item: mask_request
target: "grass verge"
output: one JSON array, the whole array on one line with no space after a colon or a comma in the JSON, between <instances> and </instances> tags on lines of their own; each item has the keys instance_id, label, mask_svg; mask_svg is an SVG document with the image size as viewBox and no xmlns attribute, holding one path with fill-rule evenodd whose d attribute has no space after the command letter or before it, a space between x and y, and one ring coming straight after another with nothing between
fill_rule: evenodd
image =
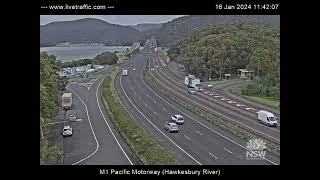
<instances>
[{"instance_id":1,"label":"grass verge","mask_svg":"<svg viewBox=\"0 0 320 180\"><path fill-rule=\"evenodd\" d=\"M167 91L157 85L154 80L152 80L150 76L147 77L145 77L147 84L151 86L155 91L164 95L176 103L187 109L198 116L207 121L215 125L224 130L229 132L234 135L242 139L247 141L254 138L260 138L254 134L247 131L241 128L237 125L212 117L213 116L205 112L196 106L189 103L179 97L175 95L169 91ZM270 142L266 140L265 140L267 148L266 151L276 156L280 156L280 149L276 147Z\"/></svg>"},{"instance_id":2,"label":"grass verge","mask_svg":"<svg viewBox=\"0 0 320 180\"><path fill-rule=\"evenodd\" d=\"M277 99L268 97L252 96L243 95L241 91L241 87L237 87L239 88L234 88L228 91L234 94L244 98L250 101L265 105L278 109L280 109L280 101Z\"/></svg>"},{"instance_id":3,"label":"grass verge","mask_svg":"<svg viewBox=\"0 0 320 180\"><path fill-rule=\"evenodd\" d=\"M104 103L108 113L114 122L121 134L133 151L145 165L172 165L177 164L175 158L161 147L161 146L157 144L155 140L132 118L121 103L116 93L114 85L115 78L120 71L114 71L111 75L104 80L102 84L102 95Z\"/></svg>"}]
</instances>

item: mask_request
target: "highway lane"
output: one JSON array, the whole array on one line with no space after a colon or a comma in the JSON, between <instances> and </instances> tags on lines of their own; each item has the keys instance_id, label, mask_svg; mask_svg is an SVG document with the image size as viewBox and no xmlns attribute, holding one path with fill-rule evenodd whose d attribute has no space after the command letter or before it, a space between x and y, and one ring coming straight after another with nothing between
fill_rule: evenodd
<instances>
[{"instance_id":1,"label":"highway lane","mask_svg":"<svg viewBox=\"0 0 320 180\"><path fill-rule=\"evenodd\" d=\"M120 165L141 164L141 163L134 154L125 142L118 132L116 128L105 112L105 110L100 97L100 85L103 80L113 68L110 68L105 74L96 79L90 87L87 87L75 84L69 84L68 88L74 95L75 99L79 99L82 103L82 107L80 111L82 112L81 117L84 117L84 122L82 126L74 126L73 130L75 131L74 136L70 137L68 143L66 143L64 149L67 156L65 156L65 164L82 165ZM75 145L75 142L81 142L81 145ZM70 154L74 155L73 158L69 158ZM121 65L122 66L127 66L127 64ZM83 115L87 113L87 117ZM77 106L74 107L76 110Z\"/></svg>"},{"instance_id":2,"label":"highway lane","mask_svg":"<svg viewBox=\"0 0 320 180\"><path fill-rule=\"evenodd\" d=\"M96 143L94 137L90 128L90 126L88 118L86 114L86 109L84 105L76 95L74 95L73 98L73 105L72 109L67 111L66 116L67 118L69 114L76 114L78 119L79 118L83 120L80 122L73 123L69 122L64 124L66 125L70 125L73 129L73 136L64 138L63 142L64 154L64 162L62 162L66 165L70 165L87 156L91 153L96 149Z\"/></svg>"},{"instance_id":3,"label":"highway lane","mask_svg":"<svg viewBox=\"0 0 320 180\"><path fill-rule=\"evenodd\" d=\"M175 155L181 164L273 164L265 160L249 161L245 159L246 150L240 146L245 146L246 143L217 128L175 104L169 100L164 101L164 98L158 97L152 90L147 87L142 78L141 73L147 59L148 53L143 52L143 53L137 56L133 66L136 68L136 71L129 70L128 76L124 77L118 76L116 80L116 88L121 100L128 110L135 118L149 133L153 135L162 142L165 141L170 147L164 147ZM186 115L185 118L186 123L180 126L180 133L169 133L164 130L164 124L172 114L181 114L181 112ZM278 158L273 158L273 160L279 162ZM175 107L174 109L171 105Z\"/></svg>"},{"instance_id":4,"label":"highway lane","mask_svg":"<svg viewBox=\"0 0 320 180\"><path fill-rule=\"evenodd\" d=\"M267 106L250 101L243 98L235 95L227 91L228 89L242 85L248 83L248 82L241 80L237 80L239 81L235 81L224 83L213 85L214 86L205 92L208 92L201 95L206 96L206 100L207 99L213 100L212 97L213 94L217 94L225 99L229 99L234 102L233 105L240 105L235 107L241 108L241 110L244 110L248 112L246 113L251 113L251 115L256 117L256 112L259 110L267 110L271 112L276 116L277 116L279 121L280 121L280 111L277 109ZM166 77L176 81L177 82L179 82L179 84L184 86L184 79L182 79L176 75L167 68L160 68L166 76ZM157 56L158 59L161 59L160 56ZM230 101L225 101L226 103Z\"/></svg>"},{"instance_id":5,"label":"highway lane","mask_svg":"<svg viewBox=\"0 0 320 180\"><path fill-rule=\"evenodd\" d=\"M224 101L210 97L205 97L208 96L198 92L196 96L190 96L186 89L185 85L180 82L171 79L162 72L162 66L157 58L153 57L152 60L153 65L156 64L159 66L153 71L151 71L156 79L158 84L164 85L163 87L176 93L180 96L194 104L195 104L204 110L216 116L227 120L228 121L232 120L232 122L240 123L240 125L253 132L269 139L277 144L280 143L280 127L268 127L262 124L257 122L256 117L256 113L251 112L251 113L239 108ZM220 112L224 113L222 116Z\"/></svg>"},{"instance_id":6,"label":"highway lane","mask_svg":"<svg viewBox=\"0 0 320 180\"><path fill-rule=\"evenodd\" d=\"M273 113L276 116L280 118L280 110L261 104L256 103L243 98L235 95L229 92L228 90L233 88L241 86L243 83L244 85L244 81L239 81L235 82L231 82L217 85L212 87L213 91L214 91L226 97L240 102L245 105L249 107L252 107L256 109L266 110Z\"/></svg>"}]
</instances>

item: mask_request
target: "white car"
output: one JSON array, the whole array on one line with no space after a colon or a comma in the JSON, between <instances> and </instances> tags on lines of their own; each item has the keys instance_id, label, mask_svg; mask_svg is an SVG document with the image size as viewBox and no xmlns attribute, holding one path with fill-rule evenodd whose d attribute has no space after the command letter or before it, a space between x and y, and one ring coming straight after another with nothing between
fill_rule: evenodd
<instances>
[{"instance_id":1,"label":"white car","mask_svg":"<svg viewBox=\"0 0 320 180\"><path fill-rule=\"evenodd\" d=\"M133 72L134 71L137 69L133 68Z\"/></svg>"},{"instance_id":2,"label":"white car","mask_svg":"<svg viewBox=\"0 0 320 180\"><path fill-rule=\"evenodd\" d=\"M178 125L176 123L170 122L166 122L165 124L165 128L170 132L178 132Z\"/></svg>"},{"instance_id":3,"label":"white car","mask_svg":"<svg viewBox=\"0 0 320 180\"><path fill-rule=\"evenodd\" d=\"M151 71L154 71L154 68L151 68Z\"/></svg>"},{"instance_id":4,"label":"white car","mask_svg":"<svg viewBox=\"0 0 320 180\"><path fill-rule=\"evenodd\" d=\"M184 122L184 118L180 115L174 115L172 116L171 117L171 121L175 122L177 124L183 124Z\"/></svg>"},{"instance_id":5,"label":"white car","mask_svg":"<svg viewBox=\"0 0 320 180\"><path fill-rule=\"evenodd\" d=\"M69 116L69 121L75 121L77 119L75 115L71 114Z\"/></svg>"},{"instance_id":6,"label":"white car","mask_svg":"<svg viewBox=\"0 0 320 180\"><path fill-rule=\"evenodd\" d=\"M63 136L72 136L72 128L69 126L64 126L63 131Z\"/></svg>"},{"instance_id":7,"label":"white car","mask_svg":"<svg viewBox=\"0 0 320 180\"><path fill-rule=\"evenodd\" d=\"M188 88L188 92L191 94L195 95L196 93L195 89L193 88Z\"/></svg>"}]
</instances>

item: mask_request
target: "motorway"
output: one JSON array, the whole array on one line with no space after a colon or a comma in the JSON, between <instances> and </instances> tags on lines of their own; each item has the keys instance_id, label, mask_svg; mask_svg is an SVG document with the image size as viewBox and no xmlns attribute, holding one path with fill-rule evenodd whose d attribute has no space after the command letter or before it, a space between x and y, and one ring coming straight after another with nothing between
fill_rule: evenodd
<instances>
[{"instance_id":1,"label":"motorway","mask_svg":"<svg viewBox=\"0 0 320 180\"><path fill-rule=\"evenodd\" d=\"M135 119L150 135L154 137L159 144L175 156L179 164L234 165L273 165L280 164L280 158L272 156L267 153L265 157L259 160L247 160L246 157L246 142L217 127L178 105L167 98L159 95L150 88L143 79L142 73L145 67L149 69L146 65L149 58L150 60L150 51L154 51L150 47L150 43L155 43L155 40L147 42L143 51L133 58L128 70L128 76L117 75L115 86L120 99L127 109ZM184 125L179 125L179 133L169 133L164 128L165 122L169 120L170 116L176 114L184 115L185 121ZM133 68L137 69L134 72Z\"/></svg>"},{"instance_id":2,"label":"motorway","mask_svg":"<svg viewBox=\"0 0 320 180\"><path fill-rule=\"evenodd\" d=\"M264 125L257 122L257 113L258 109L253 108L250 106L245 105L242 101L235 100L228 98L224 95L217 91L207 91L203 93L198 93L194 96L190 96L185 85L183 80L171 74L167 68L162 66L163 62L157 55L150 57L152 67L156 67L155 70L150 72L150 74L156 81L159 84L164 88L180 97L184 99L212 115L219 118L236 124L242 127L242 128L270 141L276 146L280 147L280 125L278 122L278 127L268 127ZM279 112L275 114L279 116ZM221 87L223 85L217 85Z\"/></svg>"},{"instance_id":3,"label":"motorway","mask_svg":"<svg viewBox=\"0 0 320 180\"><path fill-rule=\"evenodd\" d=\"M257 109L266 110L273 113L277 118L278 116L278 122L280 119L280 110L264 105L253 102L236 95L233 94L228 91L228 90L233 88L238 87L246 83L245 81L241 80L242 81L230 82L216 85L212 87L212 91L220 94L225 97L239 102L247 107L251 107L255 109Z\"/></svg>"},{"instance_id":4,"label":"motorway","mask_svg":"<svg viewBox=\"0 0 320 180\"><path fill-rule=\"evenodd\" d=\"M83 121L72 124L73 130L73 136L64 138L64 164L69 165L124 165L141 164L141 163L125 142L110 119L106 114L100 95L100 85L104 78L114 69L113 67L108 69L105 73L97 78L90 84L68 84L67 90L73 93L73 97L74 101L72 110L68 110L66 114L74 114ZM125 66L126 64L120 65Z\"/></svg>"}]
</instances>

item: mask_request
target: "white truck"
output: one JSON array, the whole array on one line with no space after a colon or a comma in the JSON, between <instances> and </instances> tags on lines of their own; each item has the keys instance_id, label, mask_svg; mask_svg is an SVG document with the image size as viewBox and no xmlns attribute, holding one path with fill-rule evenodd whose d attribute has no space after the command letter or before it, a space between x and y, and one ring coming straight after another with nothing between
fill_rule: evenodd
<instances>
[{"instance_id":1,"label":"white truck","mask_svg":"<svg viewBox=\"0 0 320 180\"><path fill-rule=\"evenodd\" d=\"M276 118L273 113L263 110L261 110L257 112L258 116L258 121L261 123L265 124L269 126L273 126L275 127L277 126L277 122Z\"/></svg>"},{"instance_id":2,"label":"white truck","mask_svg":"<svg viewBox=\"0 0 320 180\"><path fill-rule=\"evenodd\" d=\"M190 88L195 88L196 91L202 91L203 89L202 85L200 81L200 79L196 79L194 75L190 75L189 73L189 75L185 77L185 85L186 85Z\"/></svg>"},{"instance_id":3,"label":"white truck","mask_svg":"<svg viewBox=\"0 0 320 180\"><path fill-rule=\"evenodd\" d=\"M62 108L66 110L67 109L71 109L72 107L72 93L64 93L62 96Z\"/></svg>"},{"instance_id":4,"label":"white truck","mask_svg":"<svg viewBox=\"0 0 320 180\"><path fill-rule=\"evenodd\" d=\"M123 70L123 71L122 75L125 76L129 75L128 74L128 70Z\"/></svg>"}]
</instances>

